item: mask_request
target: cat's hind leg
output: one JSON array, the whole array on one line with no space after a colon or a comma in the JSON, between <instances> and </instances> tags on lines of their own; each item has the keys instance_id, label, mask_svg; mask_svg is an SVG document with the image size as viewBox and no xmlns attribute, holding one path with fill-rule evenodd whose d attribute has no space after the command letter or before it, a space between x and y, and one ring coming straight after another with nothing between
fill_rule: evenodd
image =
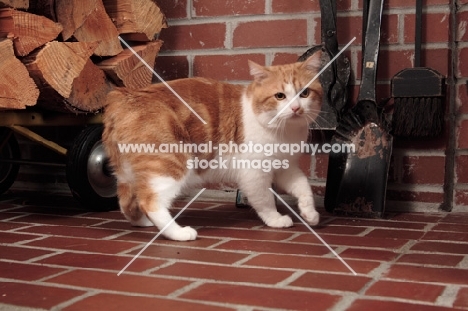
<instances>
[{"instance_id":1,"label":"cat's hind leg","mask_svg":"<svg viewBox=\"0 0 468 311\"><path fill-rule=\"evenodd\" d=\"M177 195L179 195L185 183L184 179L180 180L177 180L172 177L155 175L146 179L144 183L140 183L136 191L140 208L145 213L147 217L159 230L163 230L162 235L171 240L184 241L195 240L197 236L197 231L190 227L183 227L179 226L170 214L169 209Z\"/></svg>"},{"instance_id":2,"label":"cat's hind leg","mask_svg":"<svg viewBox=\"0 0 468 311\"><path fill-rule=\"evenodd\" d=\"M119 205L122 213L132 226L139 227L148 227L155 225L147 218L146 214L142 212L138 205L137 199L129 183L118 183L117 188L117 192L119 200Z\"/></svg>"},{"instance_id":3,"label":"cat's hind leg","mask_svg":"<svg viewBox=\"0 0 468 311\"><path fill-rule=\"evenodd\" d=\"M248 174L244 174L240 179L239 186L243 193L247 196L249 203L256 211L259 216L267 226L277 228L291 227L293 223L292 219L287 215L282 215L277 211L273 193L270 191L272 180L272 176L259 172L249 171Z\"/></svg>"}]
</instances>

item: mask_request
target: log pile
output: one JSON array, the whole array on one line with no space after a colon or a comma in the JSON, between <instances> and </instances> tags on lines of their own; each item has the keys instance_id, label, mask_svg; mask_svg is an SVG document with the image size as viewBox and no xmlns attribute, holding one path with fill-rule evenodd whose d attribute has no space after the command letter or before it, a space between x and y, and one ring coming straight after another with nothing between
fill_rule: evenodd
<instances>
[{"instance_id":1,"label":"log pile","mask_svg":"<svg viewBox=\"0 0 468 311\"><path fill-rule=\"evenodd\" d=\"M125 40L152 68L162 43L157 37L161 30L167 27L164 16L154 0L0 0L0 109L24 109L29 106L36 106L46 109L65 112L84 113L100 111L107 93L115 86L123 86L131 88L139 88L149 85L152 80L152 73L119 39Z\"/></svg>"}]
</instances>

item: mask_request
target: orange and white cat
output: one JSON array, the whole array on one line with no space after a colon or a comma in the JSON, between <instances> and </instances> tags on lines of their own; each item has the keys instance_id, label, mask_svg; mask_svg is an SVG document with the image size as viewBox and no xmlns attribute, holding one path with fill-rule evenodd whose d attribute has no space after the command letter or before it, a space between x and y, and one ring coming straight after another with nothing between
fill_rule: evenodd
<instances>
[{"instance_id":1,"label":"orange and white cat","mask_svg":"<svg viewBox=\"0 0 468 311\"><path fill-rule=\"evenodd\" d=\"M236 183L266 225L277 228L293 226L293 222L288 215L282 215L277 211L273 194L269 189L273 183L279 188L297 198L301 216L311 225L319 224L319 215L315 209L313 195L307 178L298 166L299 154L275 153L269 156L261 153L230 153L222 156L228 164L225 168L203 169L187 165L193 158L209 160L218 157L217 151L201 153L186 152L156 153L120 152L119 144L137 144L142 143L155 144L205 144L210 141L213 145L234 143L238 145L251 142L258 144L292 144L304 142L308 139L309 124L315 120L321 108L322 88L317 78L306 90L301 91L321 69L320 52L310 56L305 62L265 67L249 61L249 66L253 81L248 85L235 85L202 78L190 78L171 81L169 85L188 103L207 124L203 124L197 116L193 113L163 84L154 84L141 90L117 89L109 93L103 117L104 125L103 142L109 157L109 163L116 177L119 202L123 214L135 226L155 226L161 231L172 219L169 210L174 199L188 187L196 187L206 183ZM249 160L280 160L289 165L267 171L260 169L234 167L231 162L238 159ZM194 240L197 236L197 231L190 227L181 227L175 221L162 233L166 238L181 241ZM286 109L276 118L277 114L287 105ZM301 93L294 101L290 102L300 91Z\"/></svg>"}]
</instances>

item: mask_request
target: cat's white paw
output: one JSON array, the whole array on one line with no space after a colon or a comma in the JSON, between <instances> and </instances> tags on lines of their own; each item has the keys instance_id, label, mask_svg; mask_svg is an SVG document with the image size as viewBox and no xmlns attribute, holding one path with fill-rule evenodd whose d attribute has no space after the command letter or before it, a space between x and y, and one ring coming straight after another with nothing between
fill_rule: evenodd
<instances>
[{"instance_id":1,"label":"cat's white paw","mask_svg":"<svg viewBox=\"0 0 468 311\"><path fill-rule=\"evenodd\" d=\"M172 240L179 241L188 241L195 240L197 237L197 231L194 229L188 226L184 227L180 227L175 230L171 230L170 234L164 234L167 238Z\"/></svg>"},{"instance_id":2,"label":"cat's white paw","mask_svg":"<svg viewBox=\"0 0 468 311\"><path fill-rule=\"evenodd\" d=\"M265 221L266 225L270 227L277 228L284 228L293 226L293 222L291 218L287 215L280 215L279 213L273 217L271 216L267 219Z\"/></svg>"},{"instance_id":3,"label":"cat's white paw","mask_svg":"<svg viewBox=\"0 0 468 311\"><path fill-rule=\"evenodd\" d=\"M306 211L308 212L303 212L301 213L301 217L309 224L313 226L317 225L318 224L320 220L320 216L318 212L316 211Z\"/></svg>"}]
</instances>

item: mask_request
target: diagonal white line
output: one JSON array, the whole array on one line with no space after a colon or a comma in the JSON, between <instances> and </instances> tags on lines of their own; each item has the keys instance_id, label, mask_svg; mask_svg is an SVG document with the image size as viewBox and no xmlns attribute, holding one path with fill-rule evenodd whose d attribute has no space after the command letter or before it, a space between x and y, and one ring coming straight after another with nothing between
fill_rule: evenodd
<instances>
[{"instance_id":1,"label":"diagonal white line","mask_svg":"<svg viewBox=\"0 0 468 311\"><path fill-rule=\"evenodd\" d=\"M138 258L155 240L173 223L202 193L207 188L204 188L199 191L195 197L186 204L173 218L169 223L167 223L165 227L163 227L155 237L143 247L141 251L136 255L135 254L134 258L116 275L119 276Z\"/></svg>"},{"instance_id":2,"label":"diagonal white line","mask_svg":"<svg viewBox=\"0 0 468 311\"><path fill-rule=\"evenodd\" d=\"M136 52L128 43L119 36L118 35L119 40L141 61L165 86L187 107L202 123L206 125L207 123L179 94L160 76L159 76L153 68L139 55Z\"/></svg>"},{"instance_id":3,"label":"diagonal white line","mask_svg":"<svg viewBox=\"0 0 468 311\"><path fill-rule=\"evenodd\" d=\"M288 208L305 226L319 239L321 243L327 247L346 267L356 276L357 274L337 253L313 230L302 217L299 216L278 194L271 188L268 189Z\"/></svg>"},{"instance_id":4,"label":"diagonal white line","mask_svg":"<svg viewBox=\"0 0 468 311\"><path fill-rule=\"evenodd\" d=\"M308 84L293 97L288 103L288 104L281 109L274 118L269 121L268 124L270 124L276 120L292 103L294 101L299 97L301 93L307 89L327 68L352 44L356 39L356 37L353 38L353 39L340 50L338 54L333 57L311 80Z\"/></svg>"}]
</instances>

